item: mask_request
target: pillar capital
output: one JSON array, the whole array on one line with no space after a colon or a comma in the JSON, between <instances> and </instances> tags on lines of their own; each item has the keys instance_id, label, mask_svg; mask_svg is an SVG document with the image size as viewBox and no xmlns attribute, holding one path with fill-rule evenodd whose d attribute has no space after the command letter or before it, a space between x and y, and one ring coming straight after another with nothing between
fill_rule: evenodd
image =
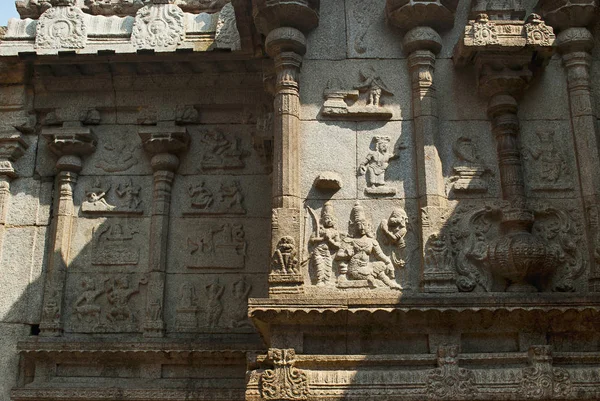
<instances>
[{"instance_id":1,"label":"pillar capital","mask_svg":"<svg viewBox=\"0 0 600 401\"><path fill-rule=\"evenodd\" d=\"M25 152L29 146L27 142L23 139L21 134L12 128L4 129L0 128L0 177L7 177L10 179L16 178L17 176L13 163L17 161Z\"/></svg>"},{"instance_id":2,"label":"pillar capital","mask_svg":"<svg viewBox=\"0 0 600 401\"><path fill-rule=\"evenodd\" d=\"M319 24L319 14L320 0L253 0L253 15L256 26L259 32L265 35L277 28L288 27L294 28L306 34Z\"/></svg>"},{"instance_id":3,"label":"pillar capital","mask_svg":"<svg viewBox=\"0 0 600 401\"><path fill-rule=\"evenodd\" d=\"M138 133L141 139L145 151L152 156L151 163L154 171L175 171L179 165L179 158L175 155L189 149L190 138L186 128L167 123L157 125L158 126L143 127L139 129Z\"/></svg>"},{"instance_id":4,"label":"pillar capital","mask_svg":"<svg viewBox=\"0 0 600 401\"><path fill-rule=\"evenodd\" d=\"M82 166L81 158L91 154L96 150L97 140L91 129L82 126L78 123L64 123L62 127L54 128L43 128L42 135L45 139L51 152L59 157L56 166L60 171L69 171L77 173L81 170Z\"/></svg>"},{"instance_id":5,"label":"pillar capital","mask_svg":"<svg viewBox=\"0 0 600 401\"><path fill-rule=\"evenodd\" d=\"M587 27L594 23L598 18L598 0L539 0L535 10L543 17L545 21L555 29L559 31L574 27Z\"/></svg>"},{"instance_id":6,"label":"pillar capital","mask_svg":"<svg viewBox=\"0 0 600 401\"><path fill-rule=\"evenodd\" d=\"M406 31L421 26L427 26L439 31L447 30L453 27L455 12L458 4L458 0L436 0L432 1L426 0L386 0L386 15L389 22L400 29Z\"/></svg>"}]
</instances>

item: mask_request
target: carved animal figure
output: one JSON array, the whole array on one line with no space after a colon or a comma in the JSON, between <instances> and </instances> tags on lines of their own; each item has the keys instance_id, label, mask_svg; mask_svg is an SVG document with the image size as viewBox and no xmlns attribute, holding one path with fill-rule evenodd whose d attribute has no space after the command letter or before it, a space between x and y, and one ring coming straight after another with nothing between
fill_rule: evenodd
<instances>
[{"instance_id":1,"label":"carved animal figure","mask_svg":"<svg viewBox=\"0 0 600 401\"><path fill-rule=\"evenodd\" d=\"M272 271L285 274L297 274L298 261L294 238L290 236L284 236L278 241L277 248L273 256L272 265Z\"/></svg>"}]
</instances>

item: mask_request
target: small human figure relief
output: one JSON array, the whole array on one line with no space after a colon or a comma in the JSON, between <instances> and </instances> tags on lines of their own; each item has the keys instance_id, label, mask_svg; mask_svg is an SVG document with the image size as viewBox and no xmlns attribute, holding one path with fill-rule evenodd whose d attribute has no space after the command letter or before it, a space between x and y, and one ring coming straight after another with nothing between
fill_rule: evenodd
<instances>
[{"instance_id":1,"label":"small human figure relief","mask_svg":"<svg viewBox=\"0 0 600 401\"><path fill-rule=\"evenodd\" d=\"M233 284L232 295L232 303L229 309L229 316L231 320L230 326L233 328L248 328L253 327L248 318L248 299L252 286L246 283L245 278L241 278Z\"/></svg>"},{"instance_id":2,"label":"small human figure relief","mask_svg":"<svg viewBox=\"0 0 600 401\"><path fill-rule=\"evenodd\" d=\"M271 265L271 272L278 274L299 274L298 265L298 257L294 238L290 236L283 236L278 242L276 250L273 255Z\"/></svg>"},{"instance_id":3,"label":"small human figure relief","mask_svg":"<svg viewBox=\"0 0 600 401\"><path fill-rule=\"evenodd\" d=\"M43 307L43 313L44 321L49 322L56 324L60 324L60 309L59 305L60 299L60 293L56 290L54 290L49 298L45 303Z\"/></svg>"},{"instance_id":4,"label":"small human figure relief","mask_svg":"<svg viewBox=\"0 0 600 401\"><path fill-rule=\"evenodd\" d=\"M188 268L210 268L239 269L244 268L247 249L247 243L245 239L245 232L242 224L238 224L224 223L224 224L208 226L202 234L197 238L188 238L188 250L191 257L187 264Z\"/></svg>"},{"instance_id":5,"label":"small human figure relief","mask_svg":"<svg viewBox=\"0 0 600 401\"><path fill-rule=\"evenodd\" d=\"M453 145L453 150L456 160L453 166L454 175L450 180L454 191L462 193L483 193L488 191L488 184L486 174L491 174L491 170L487 167L481 159L476 143L471 138L464 136L460 136Z\"/></svg>"},{"instance_id":6,"label":"small human figure relief","mask_svg":"<svg viewBox=\"0 0 600 401\"><path fill-rule=\"evenodd\" d=\"M456 286L455 273L452 255L448 245L446 236L442 234L434 234L430 235L425 244L425 254L424 258L425 266L423 274L423 283L425 292L442 293L456 291Z\"/></svg>"},{"instance_id":7,"label":"small human figure relief","mask_svg":"<svg viewBox=\"0 0 600 401\"><path fill-rule=\"evenodd\" d=\"M309 244L313 246L311 253L311 262L316 274L316 286L325 286L332 285L333 267L333 259L332 254L337 252L340 246L341 236L336 227L336 223L333 206L330 202L326 202L321 211L321 216L318 220L315 211L308 207L307 209L313 218L314 222L314 231L309 240Z\"/></svg>"},{"instance_id":8,"label":"small human figure relief","mask_svg":"<svg viewBox=\"0 0 600 401\"><path fill-rule=\"evenodd\" d=\"M391 140L389 136L375 136L373 139L375 150L368 153L364 162L358 167L358 175L366 177L367 186L364 190L365 194L372 195L392 196L396 194L396 189L387 185L385 181L385 173L389 166L390 161L399 158L399 154L390 151L390 142Z\"/></svg>"},{"instance_id":9,"label":"small human figure relief","mask_svg":"<svg viewBox=\"0 0 600 401\"><path fill-rule=\"evenodd\" d=\"M408 226L409 220L407 215L403 208L399 207L393 211L387 220L382 220L379 227L381 231L385 236L394 246L391 258L392 262L396 268L405 268L407 255L406 248L407 248L405 238L408 232Z\"/></svg>"},{"instance_id":10,"label":"small human figure relief","mask_svg":"<svg viewBox=\"0 0 600 401\"><path fill-rule=\"evenodd\" d=\"M117 196L123 200L121 205L119 206L119 210L125 212L130 212L137 213L141 212L140 207L142 202L139 198L141 190L141 186L135 185L130 177L127 183L123 184L120 183L115 190Z\"/></svg>"},{"instance_id":11,"label":"small human figure relief","mask_svg":"<svg viewBox=\"0 0 600 401\"><path fill-rule=\"evenodd\" d=\"M135 239L139 233L139 231L130 227L126 222L116 221L114 222L107 222L100 226L99 229L94 229L93 239L92 260L92 265L109 266L129 266L139 264L140 247Z\"/></svg>"},{"instance_id":12,"label":"small human figure relief","mask_svg":"<svg viewBox=\"0 0 600 401\"><path fill-rule=\"evenodd\" d=\"M554 138L554 132L549 130L541 130L536 133L539 141L537 145L530 147L525 147L523 152L525 161L531 161L533 171L529 174L532 190L537 191L560 191L573 189L573 177L563 150L556 146Z\"/></svg>"},{"instance_id":13,"label":"small human figure relief","mask_svg":"<svg viewBox=\"0 0 600 401\"><path fill-rule=\"evenodd\" d=\"M115 141L106 141L102 146L102 151L96 152L99 156L94 166L108 173L123 172L128 170L138 164L137 152L141 147L141 143L130 143L127 141L120 139Z\"/></svg>"},{"instance_id":14,"label":"small human figure relief","mask_svg":"<svg viewBox=\"0 0 600 401\"><path fill-rule=\"evenodd\" d=\"M82 212L94 213L110 211L115 210L117 206L109 205L105 198L110 188L110 185L104 185L97 177L90 189L85 191L85 196L86 200L82 203L81 208Z\"/></svg>"},{"instance_id":15,"label":"small human figure relief","mask_svg":"<svg viewBox=\"0 0 600 401\"><path fill-rule=\"evenodd\" d=\"M243 204L244 198L239 180L222 181L218 190L208 189L205 181L200 181L200 183L195 185L191 184L188 189L188 193L190 197L190 204L191 210L182 212L184 216L205 215L238 214L245 214L246 210Z\"/></svg>"},{"instance_id":16,"label":"small human figure relief","mask_svg":"<svg viewBox=\"0 0 600 401\"><path fill-rule=\"evenodd\" d=\"M382 102L382 96L393 96L393 94L388 88L376 71L371 67L359 71L359 82L354 88L349 90L342 87L346 86L337 78L329 80L323 94L325 101L321 113L324 117L341 118L387 119L392 118L392 113L389 109L385 108Z\"/></svg>"},{"instance_id":17,"label":"small human figure relief","mask_svg":"<svg viewBox=\"0 0 600 401\"><path fill-rule=\"evenodd\" d=\"M131 41L134 46L139 49L174 49L185 39L185 13L178 7L168 2L160 2L161 4L154 4L155 2L151 3L137 11L131 37Z\"/></svg>"},{"instance_id":18,"label":"small human figure relief","mask_svg":"<svg viewBox=\"0 0 600 401\"><path fill-rule=\"evenodd\" d=\"M201 135L200 142L202 145L202 152L200 164L203 170L218 169L238 169L246 167L243 158L249 154L249 152L242 150L241 138L226 134L219 130L214 130L210 131L206 131Z\"/></svg>"},{"instance_id":19,"label":"small human figure relief","mask_svg":"<svg viewBox=\"0 0 600 401\"><path fill-rule=\"evenodd\" d=\"M89 214L116 215L123 214L143 214L143 210L141 207L142 202L140 198L141 186L134 184L131 178L124 183L119 183L115 189L112 198L113 200L109 203L108 199L112 186L106 185L98 178L96 178L91 188L85 191L85 199L81 205L81 212ZM118 205L112 203L115 201Z\"/></svg>"},{"instance_id":20,"label":"small human figure relief","mask_svg":"<svg viewBox=\"0 0 600 401\"><path fill-rule=\"evenodd\" d=\"M140 286L148 284L146 277L140 278L135 288L130 288L130 278L124 274L119 276L110 277L105 280L103 288L98 288L94 279L85 276L81 281L81 292L73 304L74 318L71 323L74 331L110 333L121 332L138 332L137 319L130 303L132 297L140 292Z\"/></svg>"},{"instance_id":21,"label":"small human figure relief","mask_svg":"<svg viewBox=\"0 0 600 401\"><path fill-rule=\"evenodd\" d=\"M378 288L385 287L397 290L403 289L395 280L395 270L391 260L383 252L371 229L371 225L366 215L364 207L357 202L352 209L349 225L349 236L344 238L334 259L340 262L339 267L338 288L358 288L363 287ZM377 261L371 261L372 257Z\"/></svg>"},{"instance_id":22,"label":"small human figure relief","mask_svg":"<svg viewBox=\"0 0 600 401\"><path fill-rule=\"evenodd\" d=\"M196 331L198 324L198 314L199 310L198 305L198 298L196 295L196 289L194 285L188 282L186 282L180 287L178 305L176 311L176 327L178 331Z\"/></svg>"},{"instance_id":23,"label":"small human figure relief","mask_svg":"<svg viewBox=\"0 0 600 401\"><path fill-rule=\"evenodd\" d=\"M101 320L101 313L102 309L100 305L96 303L97 298L105 293L105 289L96 289L96 283L91 277L84 277L81 281L82 292L75 302L74 305L74 311L78 321L96 326L100 326Z\"/></svg>"},{"instance_id":24,"label":"small human figure relief","mask_svg":"<svg viewBox=\"0 0 600 401\"><path fill-rule=\"evenodd\" d=\"M218 280L206 286L207 296L205 310L205 320L202 322L209 328L215 329L220 326L220 321L224 308L222 300L222 297L225 291L225 287L220 285Z\"/></svg>"}]
</instances>

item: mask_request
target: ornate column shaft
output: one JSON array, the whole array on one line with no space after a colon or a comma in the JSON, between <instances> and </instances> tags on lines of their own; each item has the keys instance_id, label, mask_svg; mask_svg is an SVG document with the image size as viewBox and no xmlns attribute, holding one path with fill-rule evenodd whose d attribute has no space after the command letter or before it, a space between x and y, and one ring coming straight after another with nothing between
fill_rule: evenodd
<instances>
[{"instance_id":1,"label":"ornate column shaft","mask_svg":"<svg viewBox=\"0 0 600 401\"><path fill-rule=\"evenodd\" d=\"M90 130L84 127L70 126L65 125L61 128L52 128L44 129L42 135L48 143L49 149L59 157L56 166L58 173L56 179L56 200L51 232L51 243L45 283L42 317L40 328L42 336L61 336L63 331L63 313L67 268L70 261L70 249L72 234L72 228L74 217L73 191L82 167L82 157L94 153L96 146L96 139Z\"/></svg>"},{"instance_id":2,"label":"ornate column shaft","mask_svg":"<svg viewBox=\"0 0 600 401\"><path fill-rule=\"evenodd\" d=\"M189 135L186 128L168 124L155 127L145 127L139 130L145 151L151 155L151 164L154 172L153 199L149 244L148 287L146 301L146 315L143 327L145 337L164 337L164 319L163 314L165 290L165 281L170 213L172 186L179 163L179 158L177 154L187 149L189 145Z\"/></svg>"}]
</instances>

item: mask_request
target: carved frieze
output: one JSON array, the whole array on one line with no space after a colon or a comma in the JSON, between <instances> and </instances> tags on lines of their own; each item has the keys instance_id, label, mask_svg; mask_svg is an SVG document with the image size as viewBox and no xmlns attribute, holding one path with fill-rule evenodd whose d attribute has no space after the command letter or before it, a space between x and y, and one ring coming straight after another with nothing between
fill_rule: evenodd
<instances>
[{"instance_id":1,"label":"carved frieze","mask_svg":"<svg viewBox=\"0 0 600 401\"><path fill-rule=\"evenodd\" d=\"M134 46L139 49L158 50L172 50L184 40L185 34L185 14L178 6L171 4L150 4L139 10L136 15L131 40Z\"/></svg>"},{"instance_id":2,"label":"carved frieze","mask_svg":"<svg viewBox=\"0 0 600 401\"><path fill-rule=\"evenodd\" d=\"M85 47L87 40L87 28L85 22L85 15L79 8L70 6L60 6L50 8L41 15L36 27L36 40L35 47L39 49L79 49Z\"/></svg>"},{"instance_id":3,"label":"carved frieze","mask_svg":"<svg viewBox=\"0 0 600 401\"><path fill-rule=\"evenodd\" d=\"M188 237L187 242L187 249L189 257L186 259L188 268L244 269L248 245L245 237L245 233L243 224L232 222L223 222L221 223L213 223L205 225L195 236Z\"/></svg>"}]
</instances>

